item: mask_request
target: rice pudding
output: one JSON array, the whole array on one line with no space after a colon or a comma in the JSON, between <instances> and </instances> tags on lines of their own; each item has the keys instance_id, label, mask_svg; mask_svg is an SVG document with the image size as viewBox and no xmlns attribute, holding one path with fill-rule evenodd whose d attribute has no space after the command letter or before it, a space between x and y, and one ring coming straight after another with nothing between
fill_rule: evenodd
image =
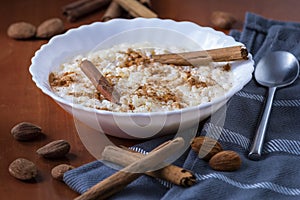
<instances>
[{"instance_id":1,"label":"rice pudding","mask_svg":"<svg viewBox=\"0 0 300 200\"><path fill-rule=\"evenodd\" d=\"M219 64L213 63L203 66L180 66L158 63L150 60L151 55L169 53L184 52L184 49L176 48L175 47L169 48L154 47L147 43L140 43L138 44L120 44L108 49L94 51L86 55L79 55L68 62L61 64L58 71L53 71L49 76L49 81L53 90L57 95L74 103L100 110L104 110L116 112L152 112L176 110L194 106L210 101L225 94L233 85L233 75L229 64ZM89 59L110 83L111 83L121 96L120 101L120 105L113 103L107 100L100 94L81 70L79 66L83 59Z\"/></svg>"}]
</instances>

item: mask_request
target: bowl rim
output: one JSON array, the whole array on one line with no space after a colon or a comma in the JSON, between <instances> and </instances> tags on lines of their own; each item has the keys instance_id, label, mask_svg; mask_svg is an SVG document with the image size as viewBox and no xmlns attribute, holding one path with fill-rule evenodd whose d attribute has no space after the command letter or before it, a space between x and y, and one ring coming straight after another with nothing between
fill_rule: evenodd
<instances>
[{"instance_id":1,"label":"bowl rim","mask_svg":"<svg viewBox=\"0 0 300 200\"><path fill-rule=\"evenodd\" d=\"M71 34L81 31L83 29L87 29L99 25L108 26L115 23L134 23L138 21L151 22L159 22L176 24L180 26L185 25L189 25L194 27L198 30L204 30L212 32L217 35L221 37L225 37L230 40L236 43L245 46L239 42L234 40L234 38L220 31L218 31L210 27L204 27L189 21L176 21L171 19L149 18L142 18L138 17L133 19L123 19L119 18L110 20L106 22L94 22L90 24L81 25L81 26L67 30L65 33L52 37L48 42L44 44L36 51L34 55L31 59L31 64L29 68L30 73L33 81L36 85L42 92L50 97L58 103L66 105L72 107L72 109L76 109L103 115L108 115L121 116L148 116L171 115L200 110L206 108L216 105L231 98L234 94L243 88L252 78L252 73L254 70L254 62L250 53L249 54L249 58L247 61L252 67L248 69L248 76L244 80L244 82L232 88L223 95L219 97L215 98L211 101L202 103L198 105L180 109L166 111L146 112L120 112L101 110L84 106L80 104L73 103L57 95L52 91L41 84L36 75L34 71L37 66L37 61L41 54L46 50L51 47L51 45L57 41L66 37Z\"/></svg>"}]
</instances>

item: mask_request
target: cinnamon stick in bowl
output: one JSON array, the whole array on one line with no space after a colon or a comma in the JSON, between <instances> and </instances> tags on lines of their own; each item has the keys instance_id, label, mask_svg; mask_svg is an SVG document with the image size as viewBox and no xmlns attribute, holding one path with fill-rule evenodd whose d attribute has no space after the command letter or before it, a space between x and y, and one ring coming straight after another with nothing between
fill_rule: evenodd
<instances>
[{"instance_id":1,"label":"cinnamon stick in bowl","mask_svg":"<svg viewBox=\"0 0 300 200\"><path fill-rule=\"evenodd\" d=\"M152 55L152 57L153 61L158 62L165 64L184 65L193 65L206 64L210 62L225 62L241 60L247 60L248 58L248 53L247 49L243 46L234 46L230 47L227 47L215 49L199 51L188 52L180 53L162 54L158 55Z\"/></svg>"},{"instance_id":2,"label":"cinnamon stick in bowl","mask_svg":"<svg viewBox=\"0 0 300 200\"><path fill-rule=\"evenodd\" d=\"M114 103L121 104L119 103L120 95L113 87L109 82L100 72L94 65L93 63L87 60L83 60L80 65L80 68L89 79L98 91L106 98L110 101Z\"/></svg>"}]
</instances>

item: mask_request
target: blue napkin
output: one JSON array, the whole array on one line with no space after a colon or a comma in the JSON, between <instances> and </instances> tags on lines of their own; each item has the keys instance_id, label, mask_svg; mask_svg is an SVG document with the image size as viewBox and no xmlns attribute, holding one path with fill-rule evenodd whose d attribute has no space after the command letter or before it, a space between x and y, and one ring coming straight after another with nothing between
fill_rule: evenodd
<instances>
[{"instance_id":1,"label":"blue napkin","mask_svg":"<svg viewBox=\"0 0 300 200\"><path fill-rule=\"evenodd\" d=\"M210 200L223 199L300 199L300 110L300 81L298 78L294 84L286 88L279 89L276 93L269 123L263 151L263 159L259 161L248 160L247 155L262 111L266 93L266 88L260 86L253 80L248 84L230 100L226 106L226 115L224 123L220 123L224 117L224 107L217 112L200 127L198 135L205 135L218 139L224 149L233 150L239 153L242 159L242 167L236 172L221 172L210 169L205 161L198 158L196 153L190 150L185 153L175 164L193 171L197 179L197 184L188 188L184 188L159 180L145 176L140 177L129 185L122 191L110 198L113 199L206 199ZM271 20L252 13L247 13L245 23L242 32L234 30L230 33L235 39L245 44L256 62L268 52L278 50L288 50L300 60L300 24L296 23ZM116 171L104 165L98 160L65 173L64 180L73 190L82 193ZM172 136L166 136L161 138L154 139L138 145L134 148L141 150L149 151L162 142L172 138Z\"/></svg>"}]
</instances>

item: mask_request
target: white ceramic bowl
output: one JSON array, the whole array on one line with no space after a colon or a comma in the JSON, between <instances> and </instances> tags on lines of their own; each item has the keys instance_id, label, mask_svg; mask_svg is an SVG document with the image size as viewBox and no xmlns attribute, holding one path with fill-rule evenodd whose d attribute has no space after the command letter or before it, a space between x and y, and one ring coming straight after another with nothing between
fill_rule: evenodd
<instances>
[{"instance_id":1,"label":"white ceramic bowl","mask_svg":"<svg viewBox=\"0 0 300 200\"><path fill-rule=\"evenodd\" d=\"M30 67L30 71L33 80L42 91L53 99L64 109L71 114L78 120L92 128L101 132L111 135L124 138L144 138L153 137L164 134L175 133L179 130L184 130L198 124L202 120L209 116L226 103L229 98L242 89L245 84L249 82L252 77L253 67L253 61L251 55L249 60L236 62L232 65L235 79L233 88L221 97L211 102L202 104L197 106L176 111L145 113L122 113L96 110L78 105L72 103L54 94L50 87L48 80L49 73L58 69L60 64L68 61L75 56L88 53L96 49L110 47L115 44L124 42L131 43L143 42L147 41L156 45L167 46L165 45L178 46L192 50L217 48L229 46L242 45L231 37L207 27L202 27L190 22L178 22L171 20L137 18L132 20L120 19L115 19L104 23L98 22L67 31L66 33L52 38L48 43L44 45L37 51L32 59L32 63Z\"/></svg>"}]
</instances>

